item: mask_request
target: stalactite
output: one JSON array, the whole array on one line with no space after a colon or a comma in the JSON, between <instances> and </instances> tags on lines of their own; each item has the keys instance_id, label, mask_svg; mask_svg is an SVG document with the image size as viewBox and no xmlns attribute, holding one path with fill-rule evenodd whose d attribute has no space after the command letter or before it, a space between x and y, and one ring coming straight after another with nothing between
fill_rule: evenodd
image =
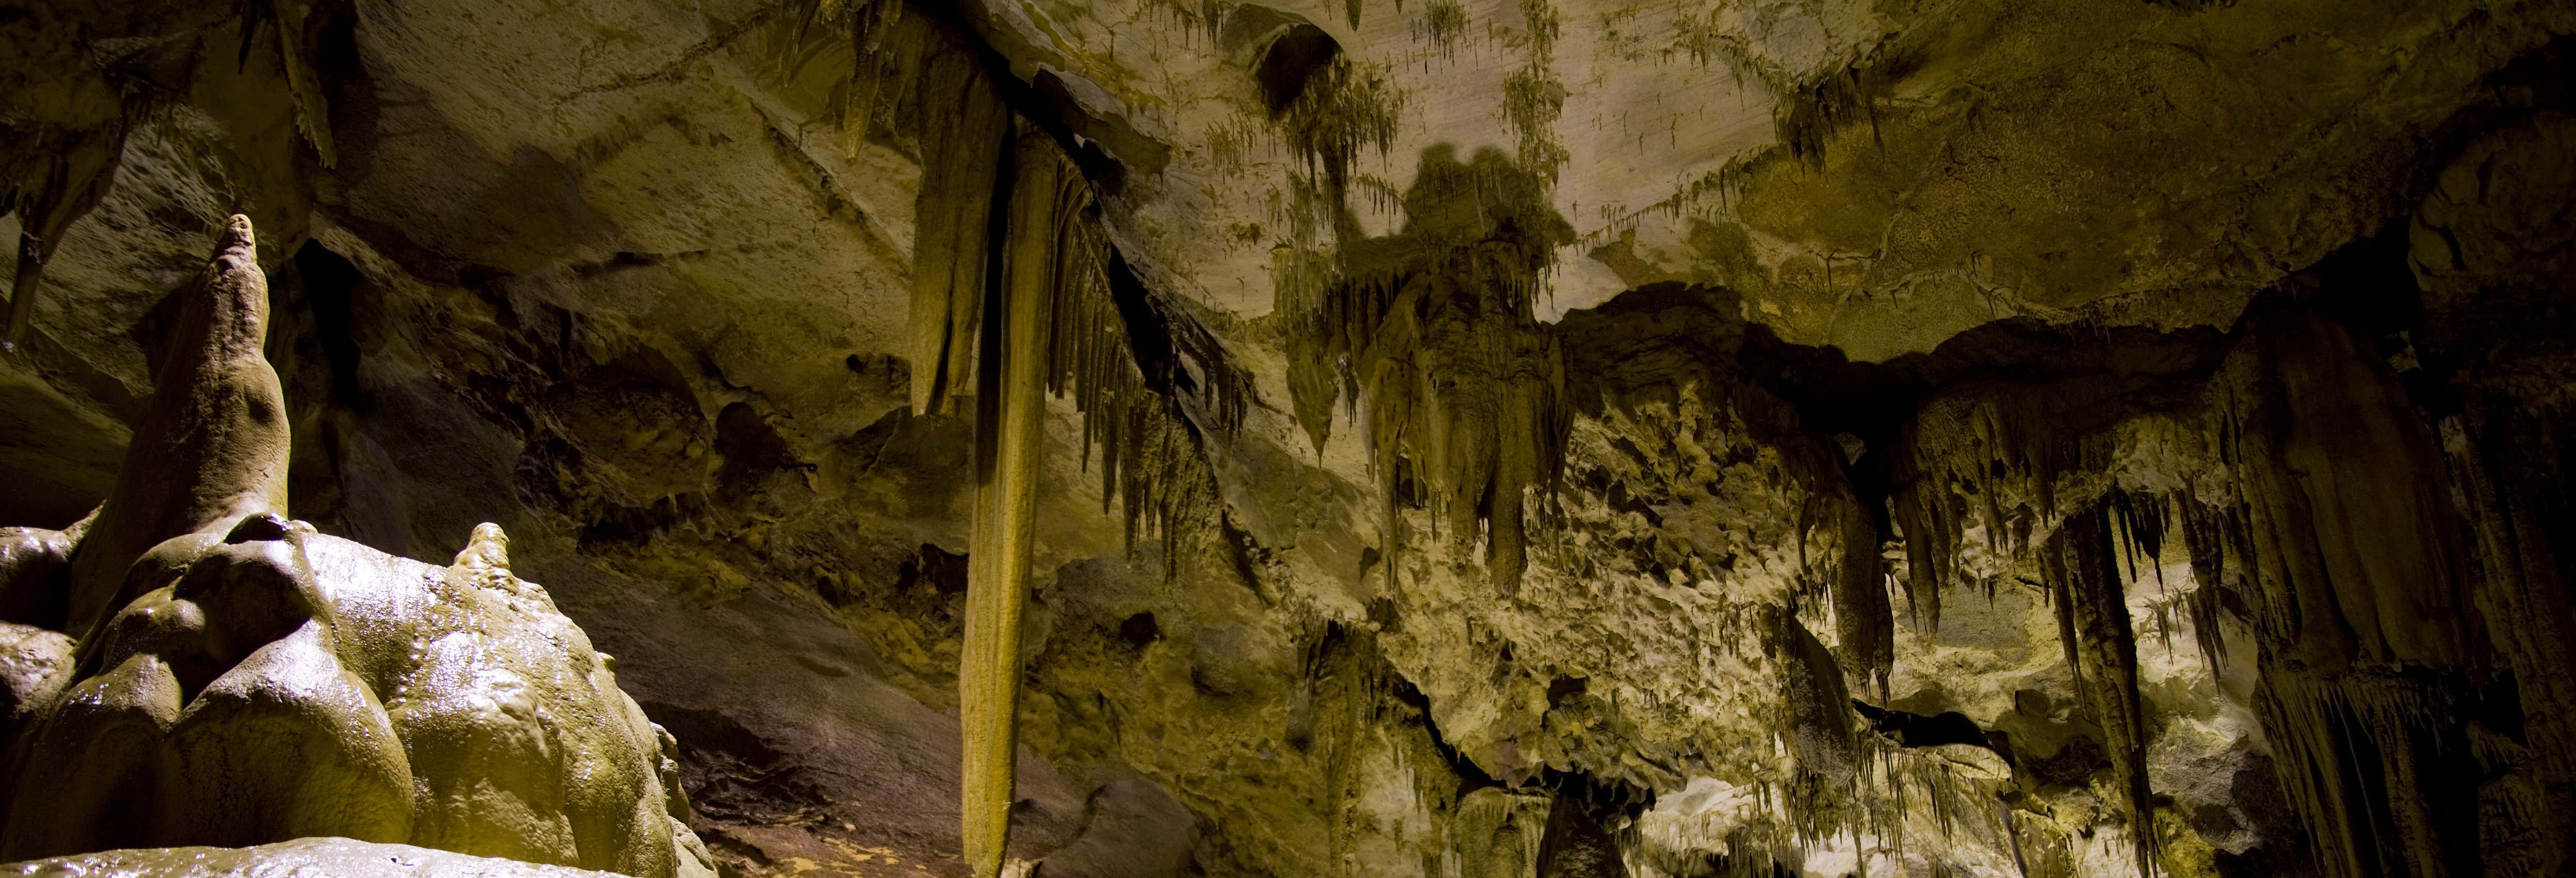
<instances>
[{"instance_id":1,"label":"stalactite","mask_svg":"<svg viewBox=\"0 0 2576 878\"><path fill-rule=\"evenodd\" d=\"M1912 616L1937 629L1944 589L1981 572L1960 569L1963 544L1972 527L1983 531L1987 549L2006 556L2022 550L2034 524L2043 525L2059 518L2061 480L2110 470L2114 443L2107 429L2123 410L2120 400L2127 385L2101 375L2047 385L1997 385L1932 401L1901 429L1892 479L1891 514L1905 537L1908 561L1905 588Z\"/></svg>"},{"instance_id":2,"label":"stalactite","mask_svg":"<svg viewBox=\"0 0 2576 878\"><path fill-rule=\"evenodd\" d=\"M1549 0L1521 0L1520 4L1525 30L1526 63L1505 78L1503 117L1514 138L1518 163L1554 184L1561 167L1569 160L1570 153L1554 129L1562 114L1568 90L1554 71L1554 46L1560 31L1560 19Z\"/></svg>"},{"instance_id":3,"label":"stalactite","mask_svg":"<svg viewBox=\"0 0 2576 878\"><path fill-rule=\"evenodd\" d=\"M2135 633L2122 596L2130 583L2162 577L2161 554L2172 521L2189 552L2195 591L2185 596L2204 663L2218 673L2228 652L2223 639L2240 618L2256 639L2257 713L2278 757L2292 809L2310 829L2325 871L2333 875L2458 873L2473 858L2478 767L2462 740L2461 699L2474 697L2478 620L2464 593L2456 525L2431 439L2386 369L2344 328L2308 312L2285 308L2253 318L2211 374L2184 378L2192 392L2074 378L2039 387L1993 385L1930 403L1902 430L1890 506L1908 542L1909 592L1919 611L1937 615L1942 585L1989 572L1966 569L1966 540L1979 530L1999 553L2017 553L2025 522L2049 530L2039 553L2078 694L2103 727L2143 869L2156 862L2157 826L2142 768L2147 729L2138 691ZM2197 399L2197 407L2170 415L2186 427L2152 439L2162 450L2209 454L2210 475L2171 495L2124 489L2115 428L2144 387L2158 400Z\"/></svg>"},{"instance_id":4,"label":"stalactite","mask_svg":"<svg viewBox=\"0 0 2576 878\"><path fill-rule=\"evenodd\" d=\"M2535 755L2550 777L2576 777L2576 697L2576 612L2571 612L2568 584L2576 579L2576 446L2565 425L2576 424L2567 387L2532 389L2497 381L2474 401L2460 423L2459 446L2449 450L2485 559L2479 605L2494 619L2512 620L2512 624L2489 626L2497 646L2516 669L2515 687Z\"/></svg>"},{"instance_id":5,"label":"stalactite","mask_svg":"<svg viewBox=\"0 0 2576 878\"><path fill-rule=\"evenodd\" d=\"M1852 724L1852 702L1833 654L1786 608L1769 611L1768 632L1762 640L1781 669L1786 722L1783 731L1794 759L1782 808L1801 847L1811 847L1841 834L1859 832L1865 805L1860 786L1868 769Z\"/></svg>"},{"instance_id":6,"label":"stalactite","mask_svg":"<svg viewBox=\"0 0 2576 878\"><path fill-rule=\"evenodd\" d=\"M2461 593L2456 520L2439 483L2440 464L2425 429L2407 412L2403 392L2343 328L2308 314L2279 314L2255 328L2259 364L2240 407L2219 428L2235 461L2244 513L2241 521L2203 516L2228 536L2193 538L2212 568L2233 554L2248 573L2250 621L2261 647L2257 710L2280 759L2289 800L2316 841L2324 871L2333 876L2454 874L2475 857L2475 763L2459 744L2458 675L2470 666L2469 607Z\"/></svg>"},{"instance_id":7,"label":"stalactite","mask_svg":"<svg viewBox=\"0 0 2576 878\"><path fill-rule=\"evenodd\" d=\"M1551 803L1536 862L1536 875L1540 878L1622 878L1629 873L1622 864L1618 846L1595 818L1587 812L1588 803L1560 791Z\"/></svg>"},{"instance_id":8,"label":"stalactite","mask_svg":"<svg viewBox=\"0 0 2576 878\"><path fill-rule=\"evenodd\" d=\"M1174 487L1197 473L1198 434L1180 410L1175 393L1193 391L1211 428L1232 431L1249 405L1249 377L1225 360L1221 343L1186 316L1173 313L1126 274L1101 230L1089 182L1044 129L1018 121L970 53L930 52L918 102L927 169L918 212L913 303L914 405L922 413L950 410L966 376L976 381L978 484L970 559L967 641L960 658L961 720L965 738L963 832L970 866L986 876L998 869L1008 830L1014 714L1019 673L1018 619L1028 588L1035 491L1046 395L1070 396L1083 417L1081 460L1098 448L1103 503L1121 502L1130 546L1141 529L1162 533L1167 576L1177 574L1179 523L1206 521L1200 510L1179 508L1185 497L1205 502L1205 491L1184 492ZM1199 366L1199 378L1187 374L1184 358ZM1139 333L1153 332L1151 357Z\"/></svg>"},{"instance_id":9,"label":"stalactite","mask_svg":"<svg viewBox=\"0 0 2576 878\"><path fill-rule=\"evenodd\" d=\"M916 204L911 328L912 400L916 414L947 411L969 377L980 310L984 300L996 182L1000 174L1013 117L978 60L964 51L929 52L917 85L924 173Z\"/></svg>"},{"instance_id":10,"label":"stalactite","mask_svg":"<svg viewBox=\"0 0 2576 878\"><path fill-rule=\"evenodd\" d=\"M2196 587L2186 598L2197 646L2213 678L2225 671L2222 612L2241 615L2245 610L2227 577L2226 557L2232 549L2241 557L2251 550L2240 545L2230 546L2246 533L2236 510L2207 504L2187 492L2176 503Z\"/></svg>"},{"instance_id":11,"label":"stalactite","mask_svg":"<svg viewBox=\"0 0 2576 878\"><path fill-rule=\"evenodd\" d=\"M1467 544L1484 539L1487 564L1501 593L1513 594L1527 564L1527 505L1536 502L1544 515L1561 479L1565 439L1571 424L1560 344L1533 316L1533 302L1556 245L1571 238L1571 230L1546 202L1543 182L1491 149L1462 164L1445 148L1432 150L1406 193L1407 224L1396 236L1346 242L1320 290L1281 285L1281 310L1292 317L1291 355L1316 362L1346 362L1344 374L1291 383L1301 411L1328 410L1336 397L1362 425L1381 488L1381 543L1388 572L1402 569L1404 474L1411 473L1450 539ZM1319 440L1328 432L1310 423L1309 432Z\"/></svg>"},{"instance_id":12,"label":"stalactite","mask_svg":"<svg viewBox=\"0 0 2576 878\"><path fill-rule=\"evenodd\" d=\"M1034 132L1023 127L1009 180L999 283L990 285L978 352L977 475L964 645L961 651L960 710L963 733L963 813L965 854L970 870L988 878L999 873L1010 820L1020 662L1020 615L1028 594L1038 468L1043 458L1044 394L1052 363L1047 348L1057 289L1062 233L1067 224L1065 188L1080 185L1059 155Z\"/></svg>"},{"instance_id":13,"label":"stalactite","mask_svg":"<svg viewBox=\"0 0 2576 878\"><path fill-rule=\"evenodd\" d=\"M325 168L337 166L337 156L320 78L312 62L314 51L307 41L312 4L301 0L245 0L241 60L245 61L253 50L256 34L263 22L275 25L280 63L294 110L297 129L312 146Z\"/></svg>"},{"instance_id":14,"label":"stalactite","mask_svg":"<svg viewBox=\"0 0 2576 878\"><path fill-rule=\"evenodd\" d=\"M1396 763L1412 776L1412 796L1421 808L1436 814L1454 813L1464 793L1494 785L1496 781L1441 740L1431 718L1429 700L1388 661L1373 630L1327 621L1309 637L1301 669L1306 689L1300 696L1302 721L1292 719L1292 734L1317 768L1322 787L1313 798L1327 811L1327 849L1330 860L1321 873L1336 876L1373 875L1361 854L1368 830L1366 793L1390 779L1367 774L1374 757L1389 747Z\"/></svg>"},{"instance_id":15,"label":"stalactite","mask_svg":"<svg viewBox=\"0 0 2576 878\"><path fill-rule=\"evenodd\" d=\"M2152 876L2156 837L2146 764L2148 730L2139 685L2134 633L2125 599L2126 578L2119 567L2123 556L2113 543L2118 522L2137 522L2136 501L2116 489L2102 501L2066 518L2040 556L2049 582L2068 667L2074 672L2076 687L2097 720L2114 755L2114 775L2124 796L2141 878ZM2152 545L2146 549L2151 559L2156 551Z\"/></svg>"},{"instance_id":16,"label":"stalactite","mask_svg":"<svg viewBox=\"0 0 2576 878\"><path fill-rule=\"evenodd\" d=\"M1827 494L1822 501L1828 505L1840 546L1831 590L1838 640L1844 658L1857 678L1874 684L1884 698L1895 657L1893 613L1887 590L1886 575L1880 554L1877 528L1866 509L1845 489L1841 494Z\"/></svg>"},{"instance_id":17,"label":"stalactite","mask_svg":"<svg viewBox=\"0 0 2576 878\"><path fill-rule=\"evenodd\" d=\"M1772 611L1773 632L1764 641L1775 644L1783 674L1784 698L1789 708L1786 729L1802 769L1846 782L1852 778L1856 765L1849 693L1845 687L1842 672L1831 652L1795 616L1784 610Z\"/></svg>"},{"instance_id":18,"label":"stalactite","mask_svg":"<svg viewBox=\"0 0 2576 878\"><path fill-rule=\"evenodd\" d=\"M0 349L14 351L25 343L48 261L72 223L88 213L112 184L123 154L127 124L121 117L99 130L63 133L36 138L39 170L28 180L11 181L5 197L0 197L0 208L16 213L21 225L6 336L0 339Z\"/></svg>"},{"instance_id":19,"label":"stalactite","mask_svg":"<svg viewBox=\"0 0 2576 878\"><path fill-rule=\"evenodd\" d=\"M1318 193L1327 209L1338 209L1343 205L1351 166L1363 147L1373 147L1381 156L1390 149L1406 103L1406 95L1392 84L1384 67L1338 55L1307 76L1301 90L1274 115L1292 149L1305 158L1313 171L1322 173L1325 185Z\"/></svg>"}]
</instances>

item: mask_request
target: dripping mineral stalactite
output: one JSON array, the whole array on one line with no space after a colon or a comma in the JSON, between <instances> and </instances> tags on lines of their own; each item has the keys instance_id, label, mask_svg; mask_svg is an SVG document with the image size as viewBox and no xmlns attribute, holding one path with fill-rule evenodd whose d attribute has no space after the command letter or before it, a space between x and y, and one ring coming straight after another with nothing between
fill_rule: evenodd
<instances>
[{"instance_id":1,"label":"dripping mineral stalactite","mask_svg":"<svg viewBox=\"0 0 2576 878\"><path fill-rule=\"evenodd\" d=\"M2402 392L2341 326L2304 314L2285 314L2256 328L2265 355L2248 411L2234 414L2248 535L2233 542L2251 549L2252 610L2264 657L2257 699L2267 735L2286 758L2285 787L2326 854L2323 866L2332 875L2459 873L2475 845L2473 790L2459 780L2464 764L2455 676L2469 670L2467 632L2474 611L2459 592L2458 550L2429 432L2405 409Z\"/></svg>"},{"instance_id":2,"label":"dripping mineral stalactite","mask_svg":"<svg viewBox=\"0 0 2576 878\"><path fill-rule=\"evenodd\" d=\"M1290 384L1302 418L1327 417L1336 397L1362 425L1381 490L1381 558L1394 582L1403 563L1405 494L1398 473L1412 472L1448 539L1471 544L1482 537L1495 586L1506 597L1516 590L1527 564L1530 505L1545 511L1559 485L1571 412L1565 403L1564 358L1554 335L1538 324L1531 311L1556 246L1571 238L1570 228L1544 199L1544 183L1496 150L1482 151L1463 163L1445 146L1425 153L1423 171L1405 195L1407 223L1395 236L1343 242L1334 276L1310 299L1282 294L1294 323L1292 344L1322 361L1348 359L1346 374ZM1309 422L1309 434L1320 439L1330 431Z\"/></svg>"},{"instance_id":3,"label":"dripping mineral stalactite","mask_svg":"<svg viewBox=\"0 0 2576 878\"><path fill-rule=\"evenodd\" d=\"M2150 730L2139 690L2137 649L2126 598L2126 582L2114 544L2116 523L2135 519L2126 513L2130 496L2116 491L2108 498L2066 518L2044 548L2041 557L2052 592L2067 663L2078 689L2113 751L2114 771L2128 816L2130 836L2141 878L2151 878L2155 871L2156 835L2146 756ZM2158 553L2151 544L2145 552L2151 558Z\"/></svg>"},{"instance_id":4,"label":"dripping mineral stalactite","mask_svg":"<svg viewBox=\"0 0 2576 878\"><path fill-rule=\"evenodd\" d=\"M1788 792L1788 809L1799 843L1809 846L1845 833L1857 834L1861 828L1858 803L1860 776L1867 768L1852 727L1853 710L1842 672L1831 651L1793 615L1783 610L1768 622L1775 632L1764 639L1781 653L1776 658L1782 670L1786 728L1782 731L1797 762Z\"/></svg>"},{"instance_id":5,"label":"dripping mineral stalactite","mask_svg":"<svg viewBox=\"0 0 2576 878\"><path fill-rule=\"evenodd\" d=\"M1057 282L1057 250L1067 201L1062 188L1081 185L1039 133L1023 128L1013 152L1012 172L1000 189L1008 203L1002 240L995 243L1000 266L985 303L976 360L976 491L969 559L965 639L959 675L960 722L963 735L962 806L965 861L977 876L999 875L1010 824L1021 667L1021 618L1028 595L1045 387L1050 359L1044 350Z\"/></svg>"},{"instance_id":6,"label":"dripping mineral stalactite","mask_svg":"<svg viewBox=\"0 0 2576 878\"><path fill-rule=\"evenodd\" d=\"M925 184L912 314L914 351L934 369L915 373L912 390L916 411L942 411L958 393L951 384L971 374L975 382L976 482L959 687L964 754L961 797L965 859L978 876L1000 874L1012 813L1022 614L1028 600L1047 396L1069 396L1083 416L1081 460L1098 450L1103 504L1122 504L1129 546L1144 527L1163 534L1166 576L1177 575L1181 532L1210 525L1177 506L1202 475L1186 465L1200 437L1173 397L1185 389L1196 392L1209 429L1230 430L1243 416L1249 384L1225 359L1221 344L1185 316L1148 301L1153 295L1130 277L1100 232L1090 182L1050 132L1019 117L970 74L961 76L966 95L955 116L927 121L936 139L961 157L936 185ZM1205 379L1191 379L1181 359L1196 363ZM1138 340L1150 330L1153 349L1150 355Z\"/></svg>"},{"instance_id":7,"label":"dripping mineral stalactite","mask_svg":"<svg viewBox=\"0 0 2576 878\"><path fill-rule=\"evenodd\" d=\"M5 336L0 339L11 352L26 344L49 260L73 222L88 214L113 182L124 152L128 123L120 117L97 130L58 133L29 144L41 157L35 162L40 168L21 180L0 181L6 189L0 208L17 214L20 230Z\"/></svg>"},{"instance_id":8,"label":"dripping mineral stalactite","mask_svg":"<svg viewBox=\"0 0 2576 878\"><path fill-rule=\"evenodd\" d=\"M997 180L1008 157L1012 115L974 57L961 50L927 52L919 82L920 136L927 162L916 203L910 327L911 397L916 415L945 410L971 379L978 322L985 299Z\"/></svg>"}]
</instances>

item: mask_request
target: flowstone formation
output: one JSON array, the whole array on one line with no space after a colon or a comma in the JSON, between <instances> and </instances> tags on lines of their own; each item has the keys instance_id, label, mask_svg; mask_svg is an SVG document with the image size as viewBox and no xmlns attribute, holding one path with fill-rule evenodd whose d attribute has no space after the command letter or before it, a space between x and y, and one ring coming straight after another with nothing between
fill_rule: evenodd
<instances>
[{"instance_id":1,"label":"flowstone formation","mask_svg":"<svg viewBox=\"0 0 2576 878\"><path fill-rule=\"evenodd\" d=\"M213 261L178 293L177 329L116 487L99 511L65 531L9 528L0 595L7 608L7 769L0 809L0 859L17 860L124 848L233 847L332 837L657 877L713 874L677 784L674 741L617 688L611 662L555 606L543 588L512 575L505 534L485 523L445 568L386 554L284 518L289 435L279 380L262 354L270 301L249 220L235 215L223 231ZM121 856L45 868L138 868L157 874L221 873L225 859L384 871L361 845L329 842L260 851Z\"/></svg>"},{"instance_id":2,"label":"flowstone formation","mask_svg":"<svg viewBox=\"0 0 2576 878\"><path fill-rule=\"evenodd\" d=\"M244 848L193 847L113 851L43 859L16 864L12 873L37 876L148 875L157 878L250 878L281 874L329 875L335 878L402 878L406 876L457 878L598 878L619 874L466 855L408 845L362 842L340 838L311 838Z\"/></svg>"}]
</instances>

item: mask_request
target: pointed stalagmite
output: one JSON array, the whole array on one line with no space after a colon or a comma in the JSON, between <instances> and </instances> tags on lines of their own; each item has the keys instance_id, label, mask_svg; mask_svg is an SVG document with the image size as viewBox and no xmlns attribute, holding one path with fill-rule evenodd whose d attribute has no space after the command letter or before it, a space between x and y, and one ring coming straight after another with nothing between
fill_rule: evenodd
<instances>
[{"instance_id":1,"label":"pointed stalagmite","mask_svg":"<svg viewBox=\"0 0 2576 878\"><path fill-rule=\"evenodd\" d=\"M262 512L286 516L290 441L280 380L262 354L267 329L269 302L267 281L256 260L254 232L247 216L231 216L210 262L180 293L181 306L170 348L156 377L152 404L139 421L114 488L74 558L68 631L85 632L124 602L128 568L148 550L167 539L195 533L215 540L243 517Z\"/></svg>"}]
</instances>

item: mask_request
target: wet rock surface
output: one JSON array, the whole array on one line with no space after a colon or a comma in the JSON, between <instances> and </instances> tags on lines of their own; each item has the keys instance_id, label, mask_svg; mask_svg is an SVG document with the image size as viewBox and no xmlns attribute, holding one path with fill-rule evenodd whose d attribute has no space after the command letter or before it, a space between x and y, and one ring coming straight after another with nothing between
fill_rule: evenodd
<instances>
[{"instance_id":1,"label":"wet rock surface","mask_svg":"<svg viewBox=\"0 0 2576 878\"><path fill-rule=\"evenodd\" d=\"M203 847L108 851L12 864L11 874L37 876L77 876L103 874L165 876L169 878L229 878L286 873L306 873L363 878L382 876L456 876L460 878L568 878L616 874L544 865L494 857L479 857L409 845L361 842L337 838L310 838L244 848L209 848Z\"/></svg>"},{"instance_id":2,"label":"wet rock surface","mask_svg":"<svg viewBox=\"0 0 2576 878\"><path fill-rule=\"evenodd\" d=\"M37 871L121 868L214 874L267 865L387 871L359 842L418 845L475 856L428 867L446 871L478 857L587 867L640 876L712 875L708 854L688 826L672 740L617 688L611 664L538 586L512 574L504 532L482 523L450 566L436 567L317 533L310 524L283 518L290 450L278 380L262 354L269 302L248 219L233 216L206 271L182 289L178 333L109 500L68 532L13 528L0 576L12 617L1 661L10 702L0 859L33 859L119 848L238 847L313 838L343 840L260 851L165 852L31 866Z\"/></svg>"}]
</instances>

